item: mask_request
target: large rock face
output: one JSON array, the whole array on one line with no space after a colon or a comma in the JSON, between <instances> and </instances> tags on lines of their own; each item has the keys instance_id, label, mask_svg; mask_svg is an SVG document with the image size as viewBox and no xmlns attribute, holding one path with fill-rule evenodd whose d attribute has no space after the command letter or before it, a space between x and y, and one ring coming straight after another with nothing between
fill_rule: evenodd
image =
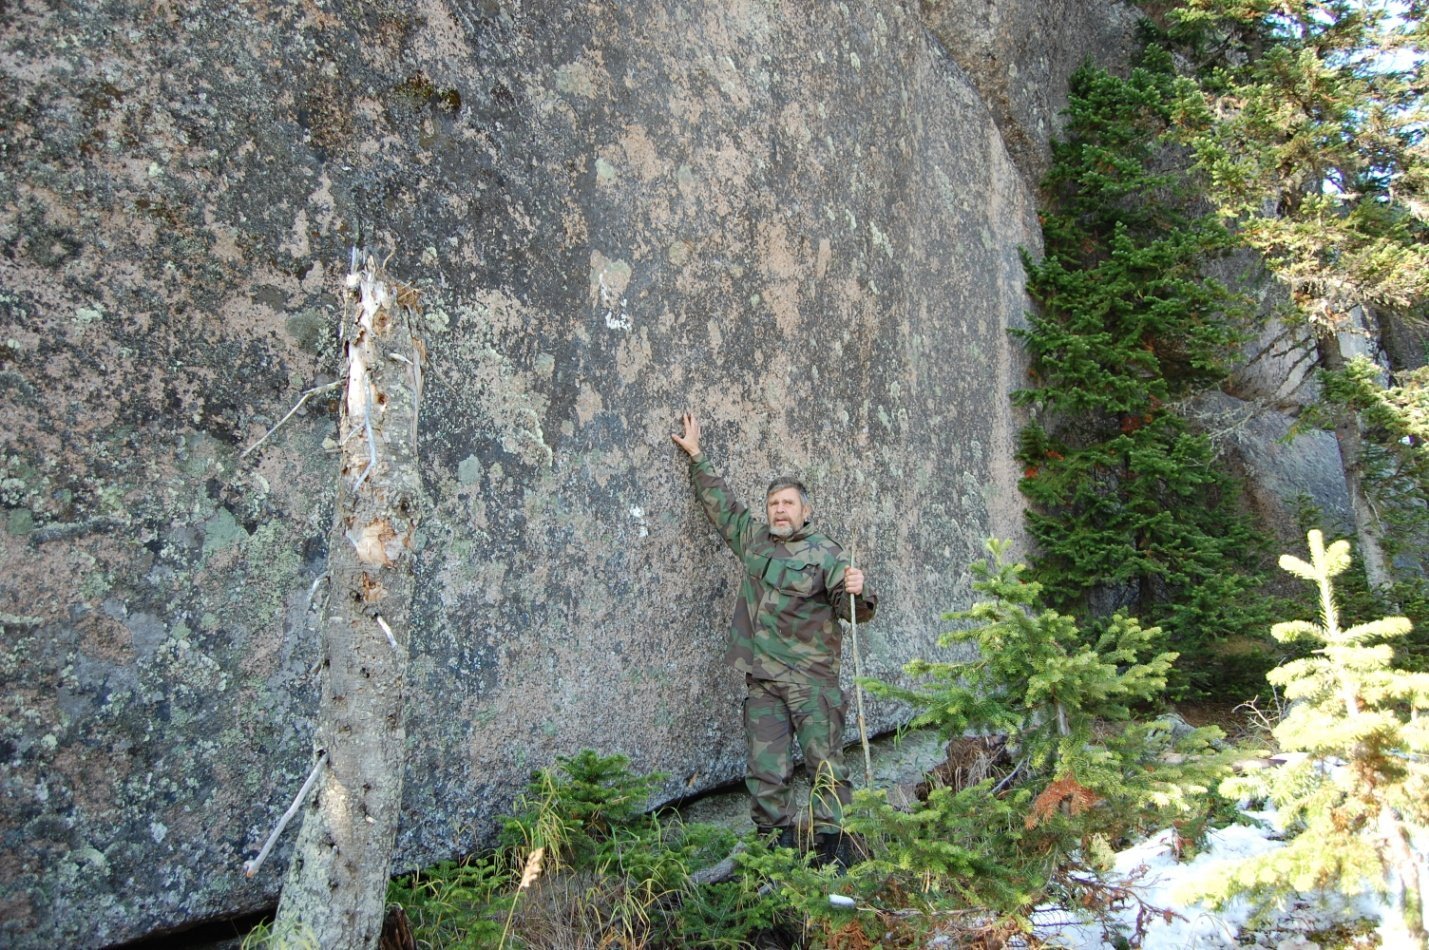
<instances>
[{"instance_id":1,"label":"large rock face","mask_svg":"<svg viewBox=\"0 0 1429 950\"><path fill-rule=\"evenodd\" d=\"M742 773L737 680L720 662L736 568L693 503L671 432L686 407L704 417L707 450L741 496L758 505L766 478L793 471L811 483L820 522L855 546L885 604L863 637L870 673L891 678L909 657L934 654L939 612L967 602L965 568L985 536L1018 531L1008 392L1019 376L1007 332L1025 310L1018 247L1037 244L1032 185L1013 162L991 111L913 9L889 2L310 2L286 4L13 4L0 24L0 408L6 420L0 464L3 720L0 724L0 943L96 945L270 904L288 855L284 848L250 881L242 872L307 774L317 690L315 631L336 472L332 401L321 395L254 453L240 454L337 366L338 289L354 242L390 250L390 274L420 290L428 358L420 444L427 497L412 641L409 765L399 868L477 848L533 768L589 746L669 774L670 797L728 781ZM890 726L899 710L874 705L875 724Z\"/></svg>"}]
</instances>

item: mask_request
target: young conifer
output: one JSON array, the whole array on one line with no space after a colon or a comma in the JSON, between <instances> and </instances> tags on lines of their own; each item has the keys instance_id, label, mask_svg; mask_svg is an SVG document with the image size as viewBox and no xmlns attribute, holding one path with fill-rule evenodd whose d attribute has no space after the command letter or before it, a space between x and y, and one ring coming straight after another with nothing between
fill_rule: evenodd
<instances>
[{"instance_id":1,"label":"young conifer","mask_svg":"<svg viewBox=\"0 0 1429 950\"><path fill-rule=\"evenodd\" d=\"M973 905L1023 913L1072 882L1063 872L1076 862L1090 862L1130 834L1193 814L1207 800L1205 780L1216 765L1211 758L1184 768L1177 764L1205 751L1218 730L1190 730L1181 735L1167 722L1137 723L1132 708L1161 696L1176 653L1160 649L1161 631L1117 613L1098 635L1088 635L1073 618L1043 606L1040 583L1025 580L1025 566L1006 562L1008 542L988 541L989 560L973 565L974 588L987 599L944 617L965 625L941 636L939 645L971 658L960 662L913 661L905 670L920 683L911 689L873 682L874 692L912 703L919 711L912 724L935 727L950 738L972 733L1004 735L1014 763L1011 769L969 788L935 790L924 805L905 815L884 807L868 830L886 840L891 873L914 873L927 883L965 894Z\"/></svg>"},{"instance_id":2,"label":"young conifer","mask_svg":"<svg viewBox=\"0 0 1429 950\"><path fill-rule=\"evenodd\" d=\"M1296 763L1223 782L1223 795L1267 797L1277 806L1281 824L1294 836L1284 848L1250 859L1201 889L1200 895L1216 906L1241 893L1263 901L1321 889L1348 894L1387 890L1397 882L1406 933L1422 947L1425 935L1421 855L1415 855L1413 838L1429 828L1429 676L1393 668L1393 647L1379 641L1403 637L1411 627L1404 617L1389 617L1342 629L1332 581L1350 566L1349 543L1340 539L1327 547L1319 530L1308 534L1310 561L1284 555L1279 563L1286 571L1317 586L1319 622L1297 621L1276 624L1271 631L1279 641L1308 641L1313 651L1270 672L1268 679L1283 689L1291 710L1273 732L1283 751L1304 754Z\"/></svg>"}]
</instances>

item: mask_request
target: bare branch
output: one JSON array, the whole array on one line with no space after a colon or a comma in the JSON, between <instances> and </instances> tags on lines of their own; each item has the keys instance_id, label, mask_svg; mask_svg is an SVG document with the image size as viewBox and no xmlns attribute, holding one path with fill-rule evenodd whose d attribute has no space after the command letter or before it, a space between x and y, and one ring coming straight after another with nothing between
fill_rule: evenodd
<instances>
[{"instance_id":1,"label":"bare branch","mask_svg":"<svg viewBox=\"0 0 1429 950\"><path fill-rule=\"evenodd\" d=\"M374 616L377 623L385 634L390 645L394 652L400 653L400 647L390 627L384 618L379 614Z\"/></svg>"},{"instance_id":2,"label":"bare branch","mask_svg":"<svg viewBox=\"0 0 1429 950\"><path fill-rule=\"evenodd\" d=\"M244 864L245 876L251 878L258 871L286 826L296 814L306 800L310 791L318 776L325 761L325 751L319 751L317 758L306 780L297 795L272 832L257 856Z\"/></svg>"},{"instance_id":3,"label":"bare branch","mask_svg":"<svg viewBox=\"0 0 1429 950\"><path fill-rule=\"evenodd\" d=\"M272 427L256 442L240 454L240 459L245 457L252 452L265 441L280 427L288 421L305 403L310 397L339 387L343 381L338 380L331 383L310 389L304 392L299 400L280 421Z\"/></svg>"}]
</instances>

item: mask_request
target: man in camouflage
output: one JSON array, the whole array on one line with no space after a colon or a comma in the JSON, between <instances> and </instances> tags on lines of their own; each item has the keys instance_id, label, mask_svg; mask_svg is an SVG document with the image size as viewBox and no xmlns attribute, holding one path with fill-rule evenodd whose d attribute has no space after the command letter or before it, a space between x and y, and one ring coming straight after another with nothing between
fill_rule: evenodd
<instances>
[{"instance_id":1,"label":"man in camouflage","mask_svg":"<svg viewBox=\"0 0 1429 950\"><path fill-rule=\"evenodd\" d=\"M766 494L767 524L757 524L748 508L736 500L699 448L699 422L688 412L683 416L684 434L671 437L689 456L691 480L702 507L744 568L726 659L747 678L744 717L747 746L747 785L751 798L751 814L757 828L786 847L796 844L796 808L792 800L793 740L797 737L812 781L811 807L814 844L820 859L846 865L853 854L841 833L842 808L851 800L842 748L846 706L839 682L842 636L840 620L849 616L851 597L860 623L873 618L878 598L867 587L863 572L853 567L838 544L810 528L811 509L804 485L788 477L771 482Z\"/></svg>"}]
</instances>

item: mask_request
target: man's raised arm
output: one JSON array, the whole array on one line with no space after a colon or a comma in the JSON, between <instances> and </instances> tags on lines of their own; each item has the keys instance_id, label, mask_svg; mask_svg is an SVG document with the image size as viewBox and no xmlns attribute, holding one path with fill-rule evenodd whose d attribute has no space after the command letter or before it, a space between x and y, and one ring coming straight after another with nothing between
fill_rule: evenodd
<instances>
[{"instance_id":1,"label":"man's raised arm","mask_svg":"<svg viewBox=\"0 0 1429 950\"><path fill-rule=\"evenodd\" d=\"M747 507L735 500L727 485L701 453L699 441L701 432L699 423L692 413L686 412L682 416L684 434L672 434L672 440L690 457L690 475L698 499L710 520L738 556L742 558L747 534L752 530L752 520Z\"/></svg>"}]
</instances>

